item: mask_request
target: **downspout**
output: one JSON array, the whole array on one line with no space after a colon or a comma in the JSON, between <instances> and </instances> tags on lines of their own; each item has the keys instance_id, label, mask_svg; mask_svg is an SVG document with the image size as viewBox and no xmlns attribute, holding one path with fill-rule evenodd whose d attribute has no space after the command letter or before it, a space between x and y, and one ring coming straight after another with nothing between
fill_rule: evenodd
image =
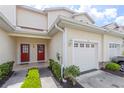
<instances>
[{"instance_id":1,"label":"downspout","mask_svg":"<svg viewBox=\"0 0 124 93\"><path fill-rule=\"evenodd\" d=\"M56 23L55 25L55 29L56 27L59 31L64 32L64 30L58 26L57 25Z\"/></svg>"},{"instance_id":2,"label":"downspout","mask_svg":"<svg viewBox=\"0 0 124 93\"><path fill-rule=\"evenodd\" d=\"M61 73L62 81L65 82L67 81L65 79L64 81L63 75L64 71L63 73L64 65L62 58L63 58L61 54L60 56L60 60L61 66ZM64 46L65 42L64 41L65 36L64 38L64 30L61 28L56 24L55 23L55 28L62 32L63 34L63 48L64 52L63 55L65 53Z\"/></svg>"},{"instance_id":3,"label":"downspout","mask_svg":"<svg viewBox=\"0 0 124 93\"><path fill-rule=\"evenodd\" d=\"M104 51L105 53L104 48L105 48L104 43L105 45L104 38L104 34L102 34L102 67L104 63Z\"/></svg>"}]
</instances>

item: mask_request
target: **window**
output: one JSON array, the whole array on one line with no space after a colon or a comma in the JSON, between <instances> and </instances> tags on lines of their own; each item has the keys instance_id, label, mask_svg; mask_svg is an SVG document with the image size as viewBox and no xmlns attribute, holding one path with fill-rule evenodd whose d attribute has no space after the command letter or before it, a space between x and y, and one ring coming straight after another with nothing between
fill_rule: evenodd
<instances>
[{"instance_id":1,"label":"window","mask_svg":"<svg viewBox=\"0 0 124 93\"><path fill-rule=\"evenodd\" d=\"M111 48L111 44L109 44L109 48Z\"/></svg>"},{"instance_id":2,"label":"window","mask_svg":"<svg viewBox=\"0 0 124 93\"><path fill-rule=\"evenodd\" d=\"M78 43L76 41L74 44L74 47L78 47Z\"/></svg>"},{"instance_id":3,"label":"window","mask_svg":"<svg viewBox=\"0 0 124 93\"><path fill-rule=\"evenodd\" d=\"M90 44L86 44L86 48L89 48L90 46Z\"/></svg>"},{"instance_id":4,"label":"window","mask_svg":"<svg viewBox=\"0 0 124 93\"><path fill-rule=\"evenodd\" d=\"M109 44L109 48L118 48L120 45L121 44L111 43Z\"/></svg>"},{"instance_id":5,"label":"window","mask_svg":"<svg viewBox=\"0 0 124 93\"><path fill-rule=\"evenodd\" d=\"M84 43L83 45L81 42L80 47L84 47Z\"/></svg>"},{"instance_id":6,"label":"window","mask_svg":"<svg viewBox=\"0 0 124 93\"><path fill-rule=\"evenodd\" d=\"M115 44L112 44L112 48L115 48Z\"/></svg>"},{"instance_id":7,"label":"window","mask_svg":"<svg viewBox=\"0 0 124 93\"><path fill-rule=\"evenodd\" d=\"M24 53L28 53L28 45L23 45L22 48L23 48L22 51Z\"/></svg>"},{"instance_id":8,"label":"window","mask_svg":"<svg viewBox=\"0 0 124 93\"><path fill-rule=\"evenodd\" d=\"M91 48L94 48L94 44L91 44Z\"/></svg>"}]
</instances>

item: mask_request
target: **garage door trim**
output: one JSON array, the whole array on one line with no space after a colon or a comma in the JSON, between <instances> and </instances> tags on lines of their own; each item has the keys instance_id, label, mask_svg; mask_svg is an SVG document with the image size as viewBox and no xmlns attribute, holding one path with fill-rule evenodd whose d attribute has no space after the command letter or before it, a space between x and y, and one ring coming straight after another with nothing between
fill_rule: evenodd
<instances>
[{"instance_id":1,"label":"garage door trim","mask_svg":"<svg viewBox=\"0 0 124 93\"><path fill-rule=\"evenodd\" d=\"M99 69L98 62L99 49L99 43L101 42L94 40L90 40L78 39L72 39L72 64L74 65L75 64L74 60L75 60L74 47L74 42L76 41L86 43L92 43L97 44L97 49L98 47L97 52L97 58L96 56L97 68L95 69Z\"/></svg>"},{"instance_id":2,"label":"garage door trim","mask_svg":"<svg viewBox=\"0 0 124 93\"><path fill-rule=\"evenodd\" d=\"M108 42L108 53L109 59L111 59L110 56L110 44L114 44L119 45L119 52L117 56L120 56L121 54L121 45L123 45L119 42ZM117 48L117 47L116 46L116 48Z\"/></svg>"}]
</instances>

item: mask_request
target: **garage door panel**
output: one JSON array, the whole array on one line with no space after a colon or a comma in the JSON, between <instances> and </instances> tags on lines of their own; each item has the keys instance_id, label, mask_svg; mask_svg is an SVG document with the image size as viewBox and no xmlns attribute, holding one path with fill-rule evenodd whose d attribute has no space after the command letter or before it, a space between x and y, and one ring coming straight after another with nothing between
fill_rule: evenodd
<instances>
[{"instance_id":1,"label":"garage door panel","mask_svg":"<svg viewBox=\"0 0 124 93\"><path fill-rule=\"evenodd\" d=\"M120 54L120 44L113 43L109 43L109 58L111 58L115 56L119 56Z\"/></svg>"},{"instance_id":2,"label":"garage door panel","mask_svg":"<svg viewBox=\"0 0 124 93\"><path fill-rule=\"evenodd\" d=\"M74 65L76 65L80 67L81 72L84 71L92 69L96 69L97 67L97 61L96 60L97 56L95 55L97 55L96 51L97 53L97 48L95 44L93 43L85 43L87 42L83 43L78 43L78 46L73 48L75 49L73 50L74 54ZM82 44L82 46L80 45Z\"/></svg>"}]
</instances>

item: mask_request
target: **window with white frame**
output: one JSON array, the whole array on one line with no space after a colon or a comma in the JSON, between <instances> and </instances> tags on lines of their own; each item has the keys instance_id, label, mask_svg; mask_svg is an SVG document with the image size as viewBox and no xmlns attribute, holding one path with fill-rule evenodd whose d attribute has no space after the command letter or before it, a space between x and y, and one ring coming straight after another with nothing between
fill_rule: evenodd
<instances>
[{"instance_id":1,"label":"window with white frame","mask_svg":"<svg viewBox=\"0 0 124 93\"><path fill-rule=\"evenodd\" d=\"M111 58L115 56L119 56L120 54L120 44L116 43L109 43L109 58Z\"/></svg>"}]
</instances>

